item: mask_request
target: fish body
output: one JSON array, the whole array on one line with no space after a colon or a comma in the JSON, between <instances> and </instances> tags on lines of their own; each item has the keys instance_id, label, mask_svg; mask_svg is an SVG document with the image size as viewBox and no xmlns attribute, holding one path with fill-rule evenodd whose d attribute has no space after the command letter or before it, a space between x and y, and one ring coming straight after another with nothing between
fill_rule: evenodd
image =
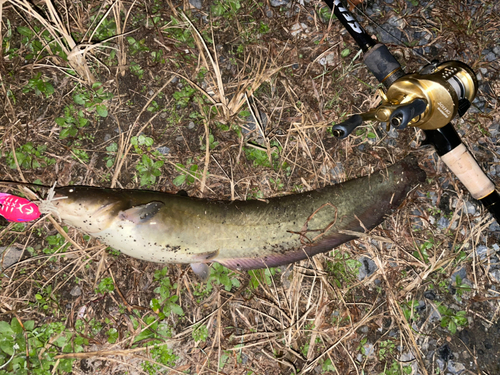
<instances>
[{"instance_id":1,"label":"fish body","mask_svg":"<svg viewBox=\"0 0 500 375\"><path fill-rule=\"evenodd\" d=\"M7 220L11 222L25 222L29 221L36 220L41 214L38 207L35 203L28 200L24 198L6 193L0 193L0 214Z\"/></svg>"},{"instance_id":2,"label":"fish body","mask_svg":"<svg viewBox=\"0 0 500 375\"><path fill-rule=\"evenodd\" d=\"M425 179L425 175L413 158L407 158L388 168L361 178L303 193L271 198L266 201L215 201L159 192L75 186L56 188L56 196L67 198L54 201L54 205L61 219L67 224L85 232L127 255L144 260L163 263L189 263L197 273L206 276L206 264L214 261L232 269L245 270L277 266L294 262L329 250L356 237L339 232L345 230L364 232L380 224L386 216L399 206L413 187Z\"/></svg>"}]
</instances>

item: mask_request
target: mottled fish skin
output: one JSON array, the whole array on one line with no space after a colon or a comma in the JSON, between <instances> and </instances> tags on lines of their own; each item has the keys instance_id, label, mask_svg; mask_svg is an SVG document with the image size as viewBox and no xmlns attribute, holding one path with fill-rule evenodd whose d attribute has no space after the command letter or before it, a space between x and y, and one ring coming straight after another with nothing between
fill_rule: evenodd
<instances>
[{"instance_id":1,"label":"mottled fish skin","mask_svg":"<svg viewBox=\"0 0 500 375\"><path fill-rule=\"evenodd\" d=\"M342 230L361 231L373 228L402 203L412 188L425 180L425 174L418 166L415 158L408 157L396 164L367 176L313 191L268 199L267 201L217 201L149 191L110 189L76 186L56 188L57 195L69 198L53 201L61 218L67 224L86 232L108 245L130 256L152 262L202 264L216 261L232 269L245 270L276 266L295 262L329 250L356 237L338 233Z\"/></svg>"}]
</instances>

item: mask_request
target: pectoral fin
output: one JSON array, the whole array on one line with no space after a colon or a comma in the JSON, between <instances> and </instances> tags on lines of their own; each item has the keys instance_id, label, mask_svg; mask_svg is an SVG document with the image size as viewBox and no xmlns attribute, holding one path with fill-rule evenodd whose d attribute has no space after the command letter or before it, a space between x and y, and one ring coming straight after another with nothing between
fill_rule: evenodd
<instances>
[{"instance_id":1,"label":"pectoral fin","mask_svg":"<svg viewBox=\"0 0 500 375\"><path fill-rule=\"evenodd\" d=\"M198 277L201 281L207 281L209 276L210 271L208 265L205 263L194 263L190 264L193 271Z\"/></svg>"},{"instance_id":2,"label":"pectoral fin","mask_svg":"<svg viewBox=\"0 0 500 375\"><path fill-rule=\"evenodd\" d=\"M120 219L130 221L136 224L141 224L146 222L155 216L164 205L164 203L160 202L152 202L131 208L124 211L121 211L119 215Z\"/></svg>"}]
</instances>

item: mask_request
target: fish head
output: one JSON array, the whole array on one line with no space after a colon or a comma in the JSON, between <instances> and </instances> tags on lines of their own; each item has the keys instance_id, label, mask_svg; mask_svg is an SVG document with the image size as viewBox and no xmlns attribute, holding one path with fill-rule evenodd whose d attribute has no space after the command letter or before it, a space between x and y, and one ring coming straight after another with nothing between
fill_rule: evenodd
<instances>
[{"instance_id":1,"label":"fish head","mask_svg":"<svg viewBox=\"0 0 500 375\"><path fill-rule=\"evenodd\" d=\"M57 188L53 205L59 217L67 224L91 234L100 232L110 227L114 221L118 219L120 211L127 207L127 201L119 194L112 190L87 187L74 186L70 187Z\"/></svg>"}]
</instances>

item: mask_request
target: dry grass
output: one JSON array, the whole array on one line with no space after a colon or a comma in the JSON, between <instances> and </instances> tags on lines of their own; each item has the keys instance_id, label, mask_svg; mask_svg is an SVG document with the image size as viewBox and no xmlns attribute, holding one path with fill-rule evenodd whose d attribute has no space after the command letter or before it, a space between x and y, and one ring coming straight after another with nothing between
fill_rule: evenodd
<instances>
[{"instance_id":1,"label":"dry grass","mask_svg":"<svg viewBox=\"0 0 500 375\"><path fill-rule=\"evenodd\" d=\"M149 2L42 2L35 5L18 0L1 4L3 52L0 75L4 104L0 110L1 180L70 184L140 188L141 175L138 168L144 155L163 162L160 175L148 188L165 191L187 190L189 195L209 198L252 199L313 189L372 172L411 153L418 155L429 182L412 193L403 207L380 227L331 253L279 269L271 278L264 270L257 279L244 272L233 275L240 283L228 291L215 281L211 291L200 285L189 269L168 264L168 274L185 316L170 314L162 320L150 303L159 284L153 274L163 267L115 254L70 227L67 231L51 216L26 226L5 223L0 232L1 246L16 246L25 251L24 260L4 271L0 294L1 321L35 321L37 326L60 321L65 329L51 336L39 354L50 351L65 333L76 333L88 340L82 352L56 350L51 373L57 373L65 358L75 358L73 373L142 374L159 372L201 374L288 374L292 373L385 374L394 362L400 370L411 365L413 373L434 374L437 365L436 349L449 341L455 351L469 351L432 317L439 304L423 296L432 289L442 302L467 312L472 327L495 328L499 310L497 284L490 274L495 256L490 246L498 240L487 229L491 222L484 211L475 216L464 214L462 208L471 199L430 149L416 147L422 136L412 128L390 141L385 131L368 124L365 132L342 141L333 140L326 127L346 115L374 107L376 83L361 64L353 42L337 23L322 23L312 5L293 5L297 12L288 17L285 11L244 0L237 16L228 11L218 17L208 14L209 4L197 12L185 1ZM496 148L487 131L500 121L497 99L500 95L498 62L482 59L481 52L498 44L499 14L486 11L497 4L486 1L464 15L459 0L436 3L430 19L416 13L405 16L405 21L436 36L427 46L441 45L440 59L459 59L489 72L481 92L489 109L457 122L464 141L486 169L495 164ZM72 104L91 122L73 137L59 138L62 129L54 122ZM113 98L104 100L109 115L100 118L95 102L84 108L73 101L73 94L89 93L95 98L98 89L83 85L100 81ZM463 265L472 288L458 299L450 293L449 277ZM349 270L362 255L372 258L378 270L361 281ZM50 96L26 89L37 72L56 89ZM409 47L391 46L412 70L420 64ZM427 310L409 322L405 316L409 302L426 300ZM21 147L29 143L47 148L26 164ZM152 345L160 319L171 330L169 338L161 337L159 346ZM256 166L250 156L253 150L263 150L271 167ZM379 15L378 23L406 10L408 2L394 1L394 13ZM155 355L163 345L178 357L174 365ZM450 226L439 229L436 224L437 208L448 215ZM152 138L155 145L134 147L131 140L142 135ZM104 279L111 280L115 290L103 294L95 291ZM309 29L296 38L290 35L295 23L304 22ZM33 50L33 43L46 29L48 33L41 50ZM177 187L172 181L184 173L194 182ZM479 258L475 249L485 243L491 250L486 258ZM27 41L15 30L21 26L34 31ZM201 324L208 329L203 341L194 340ZM68 59L62 59L49 41L55 39ZM171 149L164 157L153 152L164 145ZM192 89L185 106L177 96ZM107 333L114 328L119 336L110 344ZM478 362L478 354L471 352L467 364ZM151 336L133 342L151 327ZM389 342L403 349L383 350ZM60 238L54 247L47 241L60 234ZM143 363L159 366L149 371ZM480 374L470 364L466 371ZM340 57L347 47L352 54ZM2 184L2 191L13 188ZM470 331L482 335L479 328Z\"/></svg>"}]
</instances>

